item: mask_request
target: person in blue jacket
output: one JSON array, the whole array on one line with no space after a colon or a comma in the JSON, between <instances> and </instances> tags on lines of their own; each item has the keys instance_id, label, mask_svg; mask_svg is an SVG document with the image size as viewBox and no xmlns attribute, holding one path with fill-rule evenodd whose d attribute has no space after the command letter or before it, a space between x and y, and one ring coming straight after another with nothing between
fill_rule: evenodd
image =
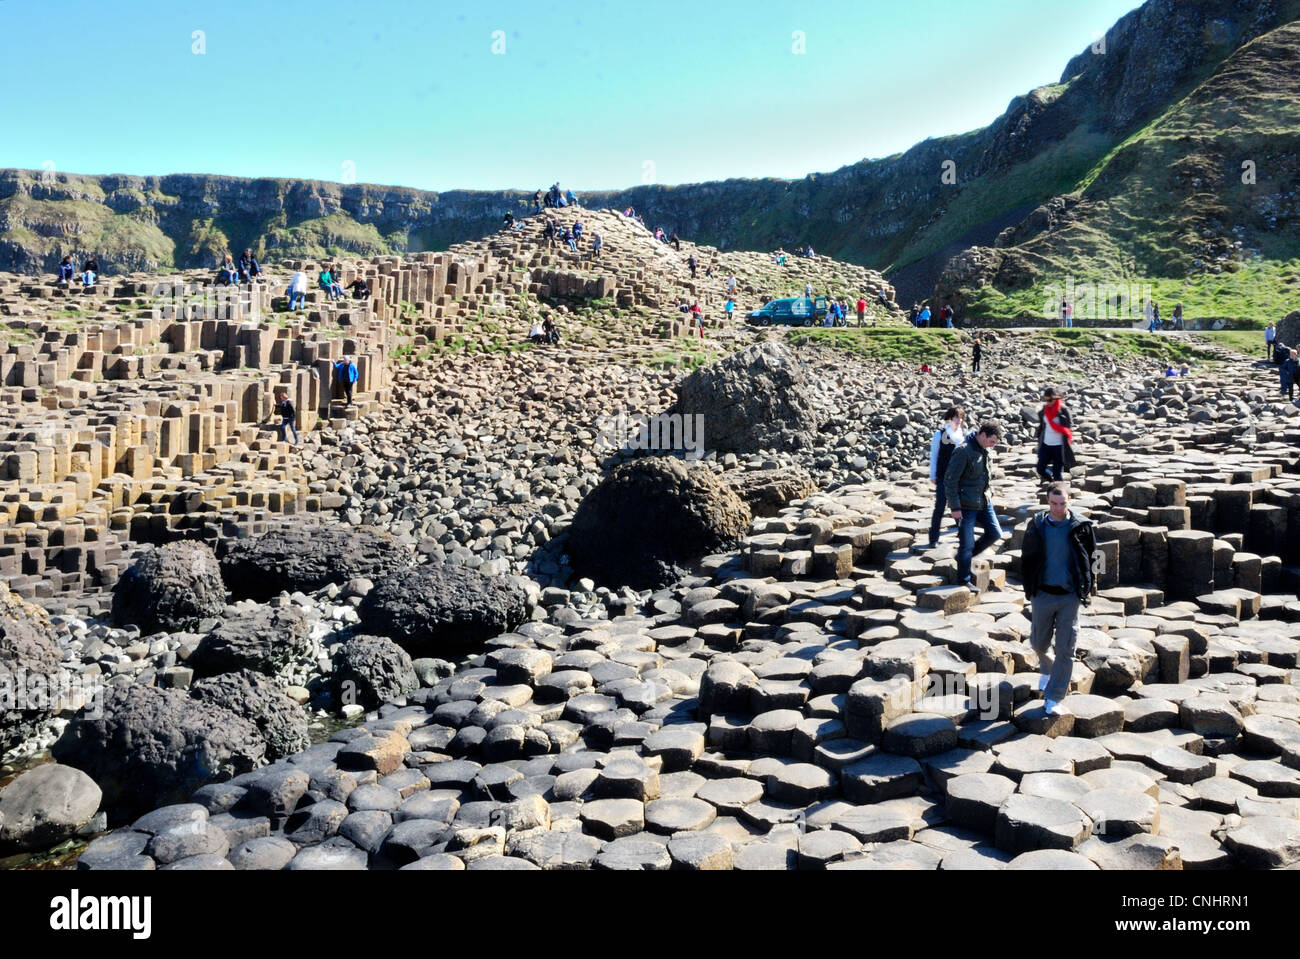
<instances>
[{"instance_id":1,"label":"person in blue jacket","mask_svg":"<svg viewBox=\"0 0 1300 959\"><path fill-rule=\"evenodd\" d=\"M342 386L346 397L347 406L353 405L353 394L354 386L358 378L358 371L350 356L343 356L334 366L336 382Z\"/></svg>"}]
</instances>

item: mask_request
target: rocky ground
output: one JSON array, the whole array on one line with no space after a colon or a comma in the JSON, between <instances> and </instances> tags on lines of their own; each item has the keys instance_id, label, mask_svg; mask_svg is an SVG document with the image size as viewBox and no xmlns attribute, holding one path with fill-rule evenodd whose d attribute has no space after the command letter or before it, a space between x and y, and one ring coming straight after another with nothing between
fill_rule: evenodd
<instances>
[{"instance_id":1,"label":"rocky ground","mask_svg":"<svg viewBox=\"0 0 1300 959\"><path fill-rule=\"evenodd\" d=\"M574 575L568 541L575 514L610 469L634 456L601 443L603 417L664 410L677 399L679 373L552 351L418 362L404 369L385 413L308 436L303 459L319 489L346 494L341 535L297 528L208 570L224 588L209 607L182 610L165 633L55 617L42 627L63 669L109 681L109 722L57 717L21 747L33 753L61 734L54 764L20 776L0 792L0 852L38 848L121 823L79 857L82 868L860 868L1284 866L1300 857L1299 702L1293 693L1300 615L1287 531L1296 507L1295 407L1276 400L1272 373L1237 360L1174 383L1103 352L1026 357L1003 349L980 374L924 379L909 365L884 366L807 348L763 367L769 393L799 392L778 425L802 437L782 450L750 449L722 407L703 410L707 446L734 446L695 465L713 476L680 516L712 522L715 505L732 496L749 511L743 536L657 587L639 589ZM1063 386L1081 427L1075 503L1102 524L1116 570L1087 615L1067 718L1041 712L1017 573L1018 527L1038 497L1032 474L1032 401L1043 384ZM995 500L1011 534L993 555L979 594L952 588L952 547L916 553L931 508L922 463L938 413L953 399L1008 426ZM749 355L705 392L724 396L759 365ZM161 745L136 767L121 744L152 729ZM197 775L167 753L179 741L209 757ZM328 737L324 722L344 710L360 722ZM772 416L760 389L748 397L755 418ZM37 829L31 809L65 809Z\"/></svg>"}]
</instances>

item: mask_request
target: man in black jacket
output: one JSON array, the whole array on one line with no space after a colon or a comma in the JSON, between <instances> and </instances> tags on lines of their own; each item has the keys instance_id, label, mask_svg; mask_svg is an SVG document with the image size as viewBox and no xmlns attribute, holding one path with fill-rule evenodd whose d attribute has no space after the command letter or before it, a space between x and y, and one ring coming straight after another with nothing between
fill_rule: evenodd
<instances>
[{"instance_id":1,"label":"man in black jacket","mask_svg":"<svg viewBox=\"0 0 1300 959\"><path fill-rule=\"evenodd\" d=\"M1060 702L1068 692L1074 658L1080 605L1089 602L1096 586L1093 568L1095 537L1092 522L1070 510L1067 490L1059 484L1048 489L1048 510L1040 512L1029 521L1023 538L1021 564L1024 592L1032 607L1031 645L1039 657L1041 676L1038 688L1043 690L1047 712L1058 715L1063 712Z\"/></svg>"},{"instance_id":2,"label":"man in black jacket","mask_svg":"<svg viewBox=\"0 0 1300 959\"><path fill-rule=\"evenodd\" d=\"M952 517L959 523L958 582L969 587L972 583L971 563L975 555L994 545L1001 538L1002 532L988 497L989 477L988 450L997 444L1002 432L1000 424L995 421L987 421L953 452L944 475L944 489ZM982 526L982 535L977 543L974 539L974 529L977 522Z\"/></svg>"}]
</instances>

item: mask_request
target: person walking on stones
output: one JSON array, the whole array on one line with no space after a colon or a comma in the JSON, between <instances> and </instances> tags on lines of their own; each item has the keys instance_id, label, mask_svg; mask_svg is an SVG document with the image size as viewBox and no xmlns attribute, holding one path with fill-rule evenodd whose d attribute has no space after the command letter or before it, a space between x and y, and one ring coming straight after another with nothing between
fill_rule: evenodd
<instances>
[{"instance_id":1,"label":"person walking on stones","mask_svg":"<svg viewBox=\"0 0 1300 959\"><path fill-rule=\"evenodd\" d=\"M1002 434L1002 426L996 421L987 421L953 451L944 475L943 485L951 515L959 524L959 546L957 560L958 584L973 587L972 562L975 557L1001 540L1002 532L988 496L989 482L988 450L997 444ZM974 531L977 523L982 527L981 539L975 541Z\"/></svg>"},{"instance_id":2,"label":"person walking on stones","mask_svg":"<svg viewBox=\"0 0 1300 959\"><path fill-rule=\"evenodd\" d=\"M692 279L696 278L697 272L698 262L695 256L691 255L688 259L687 264L689 268ZM674 233L674 240L676 235Z\"/></svg>"},{"instance_id":3,"label":"person walking on stones","mask_svg":"<svg viewBox=\"0 0 1300 959\"><path fill-rule=\"evenodd\" d=\"M289 300L288 307L289 311L303 308L307 286L307 279L305 273L301 271L296 271L291 278L286 294Z\"/></svg>"},{"instance_id":4,"label":"person walking on stones","mask_svg":"<svg viewBox=\"0 0 1300 959\"><path fill-rule=\"evenodd\" d=\"M293 434L293 446L299 445L299 437L295 427L296 411L294 405L288 396L288 389L283 386L277 386L274 391L275 406L274 411L281 419L280 431L282 440L287 442L289 433Z\"/></svg>"},{"instance_id":5,"label":"person walking on stones","mask_svg":"<svg viewBox=\"0 0 1300 959\"><path fill-rule=\"evenodd\" d=\"M982 355L982 345L978 335L973 339L972 352L972 372L976 373L980 372Z\"/></svg>"},{"instance_id":6,"label":"person walking on stones","mask_svg":"<svg viewBox=\"0 0 1300 959\"><path fill-rule=\"evenodd\" d=\"M1060 715L1066 712L1061 703L1068 692L1073 667L1080 606L1089 603L1096 586L1092 559L1096 548L1093 523L1069 508L1068 494L1064 485L1056 484L1047 491L1048 510L1037 513L1027 524L1022 545L1021 568L1025 597L1031 604L1031 646L1039 657L1040 671L1039 689L1044 691L1044 707L1049 714Z\"/></svg>"},{"instance_id":7,"label":"person walking on stones","mask_svg":"<svg viewBox=\"0 0 1300 959\"><path fill-rule=\"evenodd\" d=\"M358 378L358 371L350 356L345 355L334 365L336 381L342 388L346 398L346 407L353 406L353 391Z\"/></svg>"},{"instance_id":8,"label":"person walking on stones","mask_svg":"<svg viewBox=\"0 0 1300 959\"><path fill-rule=\"evenodd\" d=\"M959 406L952 406L944 413L943 424L935 433L930 444L930 479L935 488L936 498L929 531L929 539L926 549L933 549L938 543L946 505L945 478L954 450L967 440L966 434L962 428L965 411Z\"/></svg>"},{"instance_id":9,"label":"person walking on stones","mask_svg":"<svg viewBox=\"0 0 1300 959\"><path fill-rule=\"evenodd\" d=\"M1072 451L1073 423L1069 411L1063 406L1062 399L1053 387L1046 387L1043 392L1044 406L1039 410L1036 434L1037 450L1037 473L1044 482L1060 482L1074 465L1074 456Z\"/></svg>"},{"instance_id":10,"label":"person walking on stones","mask_svg":"<svg viewBox=\"0 0 1300 959\"><path fill-rule=\"evenodd\" d=\"M555 220L548 218L542 230L542 235L546 242L548 247L554 247L556 244L556 236L557 232Z\"/></svg>"},{"instance_id":11,"label":"person walking on stones","mask_svg":"<svg viewBox=\"0 0 1300 959\"><path fill-rule=\"evenodd\" d=\"M1273 357L1274 344L1277 338L1277 331L1274 323L1270 322L1267 326L1264 332L1266 359L1271 361Z\"/></svg>"},{"instance_id":12,"label":"person walking on stones","mask_svg":"<svg viewBox=\"0 0 1300 959\"><path fill-rule=\"evenodd\" d=\"M674 246L676 251L680 253L680 238L677 232L675 230L669 240Z\"/></svg>"},{"instance_id":13,"label":"person walking on stones","mask_svg":"<svg viewBox=\"0 0 1300 959\"><path fill-rule=\"evenodd\" d=\"M1300 352L1296 349L1290 349L1287 358L1279 365L1279 372L1281 384L1281 392L1290 400L1294 400L1294 393L1297 380L1300 376Z\"/></svg>"},{"instance_id":14,"label":"person walking on stones","mask_svg":"<svg viewBox=\"0 0 1300 959\"><path fill-rule=\"evenodd\" d=\"M592 234L592 259L600 259L603 246L603 239L600 233L597 231Z\"/></svg>"},{"instance_id":15,"label":"person walking on stones","mask_svg":"<svg viewBox=\"0 0 1300 959\"><path fill-rule=\"evenodd\" d=\"M728 293L729 296L734 297L737 286L737 280L733 273L729 275L726 281Z\"/></svg>"}]
</instances>

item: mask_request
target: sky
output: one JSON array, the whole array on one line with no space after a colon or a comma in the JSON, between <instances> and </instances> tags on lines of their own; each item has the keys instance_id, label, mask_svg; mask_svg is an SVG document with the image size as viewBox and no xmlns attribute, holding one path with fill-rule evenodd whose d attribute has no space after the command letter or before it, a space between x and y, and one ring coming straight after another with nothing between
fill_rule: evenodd
<instances>
[{"instance_id":1,"label":"sky","mask_svg":"<svg viewBox=\"0 0 1300 959\"><path fill-rule=\"evenodd\" d=\"M586 2L427 0L289 0L229 4L183 0L0 0L0 166L92 174L209 173L393 184L431 190L541 188L557 180L578 190L747 177L796 177L902 151L923 139L966 132L990 124L1015 96L1059 79L1067 63L1138 2L1125 0L590 0Z\"/></svg>"}]
</instances>

